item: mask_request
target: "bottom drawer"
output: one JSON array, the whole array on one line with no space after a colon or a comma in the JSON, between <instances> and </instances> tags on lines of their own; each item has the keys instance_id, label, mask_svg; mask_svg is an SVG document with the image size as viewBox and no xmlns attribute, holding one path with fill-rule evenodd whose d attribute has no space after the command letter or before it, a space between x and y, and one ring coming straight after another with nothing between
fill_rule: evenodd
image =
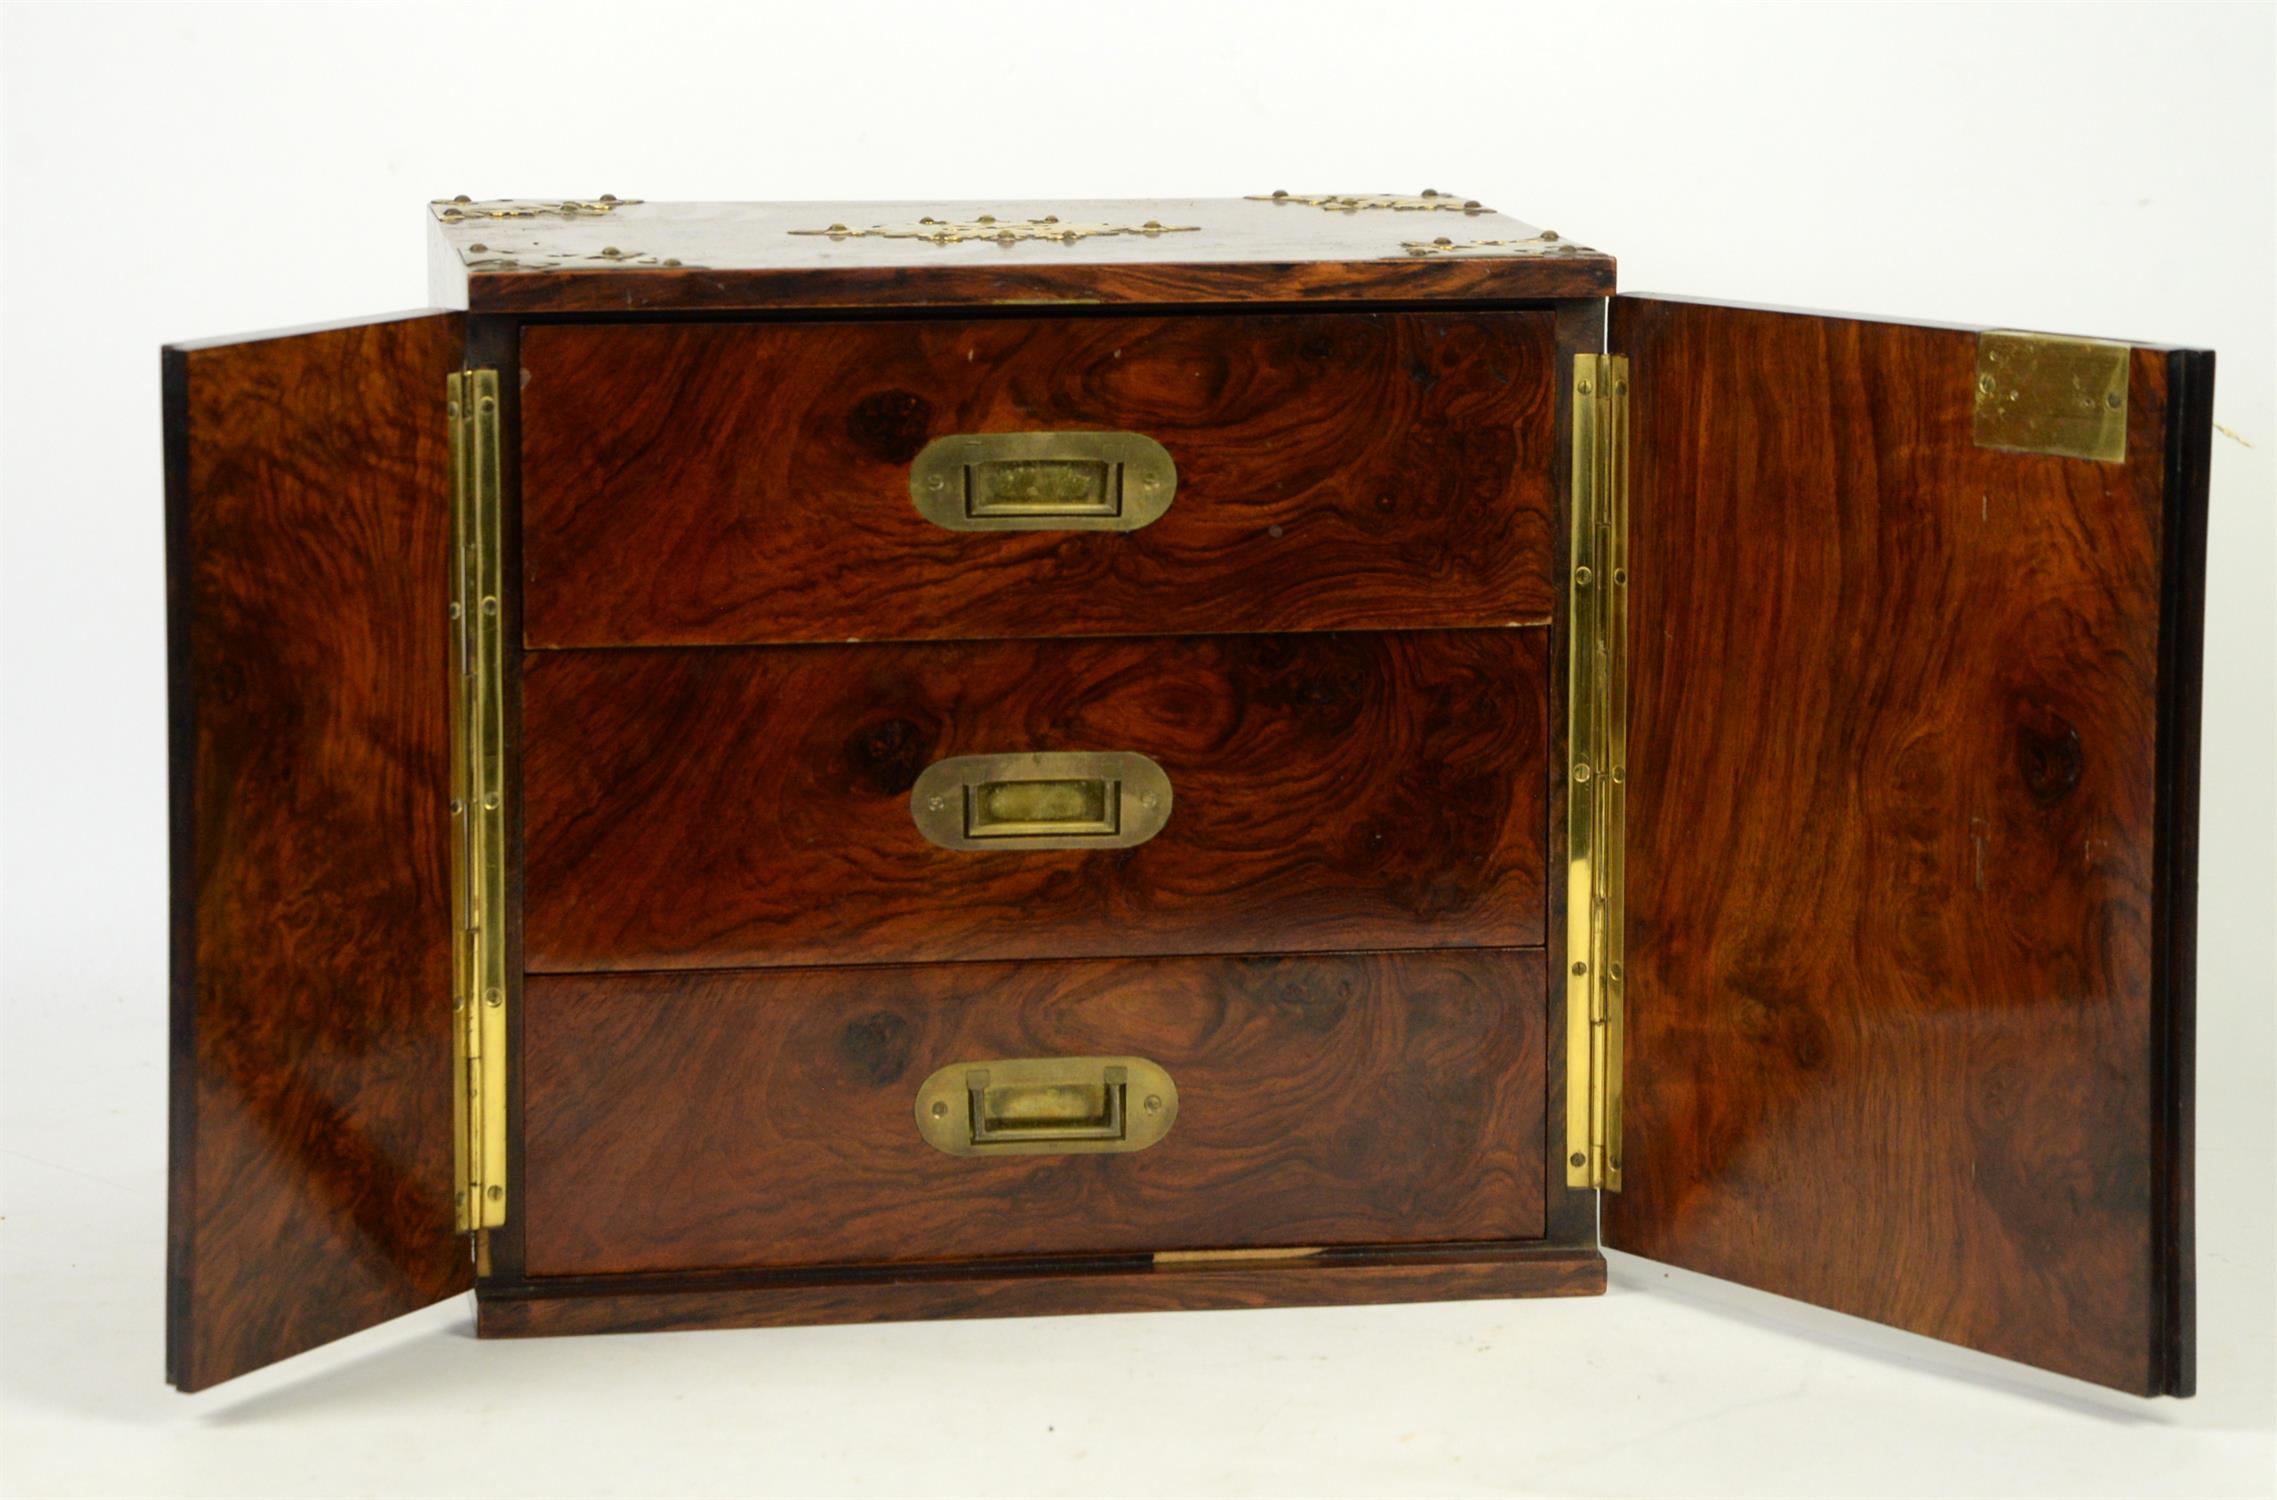
<instances>
[{"instance_id":1,"label":"bottom drawer","mask_svg":"<svg viewBox=\"0 0 2277 1500\"><path fill-rule=\"evenodd\" d=\"M848 968L626 976L530 976L524 989L524 1199L527 1271L536 1276L981 1258L1020 1255L1540 1238L1545 1221L1545 973L1538 949L1393 954ZM995 1063L1039 1058L1144 1058L1170 1075L1169 1130L1143 1150L1062 1152L1032 1135L1149 1130L1141 1087L1110 1104L1102 1076L1053 1094ZM917 1123L920 1086L955 1064L979 1064L946 1076L955 1105L933 1129L970 1141L966 1083L997 1085L975 1097L991 1148L956 1156L927 1143ZM992 1155L999 1139L1030 1149Z\"/></svg>"}]
</instances>

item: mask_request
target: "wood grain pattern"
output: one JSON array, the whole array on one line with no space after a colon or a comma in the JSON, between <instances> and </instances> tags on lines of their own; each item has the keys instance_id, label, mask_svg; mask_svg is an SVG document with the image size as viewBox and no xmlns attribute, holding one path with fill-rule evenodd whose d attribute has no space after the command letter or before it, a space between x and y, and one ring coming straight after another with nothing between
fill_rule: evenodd
<instances>
[{"instance_id":1,"label":"wood grain pattern","mask_svg":"<svg viewBox=\"0 0 2277 1500\"><path fill-rule=\"evenodd\" d=\"M1553 597L1554 325L1547 311L1161 318L1121 317L850 323L569 325L529 327L522 339L528 644L566 646L1484 626L1546 621ZM955 434L1065 430L1140 431L1165 445L1179 466L1177 496L1166 515L1136 532L952 532L925 520L909 497L910 463L930 440Z\"/></svg>"},{"instance_id":2,"label":"wood grain pattern","mask_svg":"<svg viewBox=\"0 0 2277 1500\"><path fill-rule=\"evenodd\" d=\"M1539 952L839 968L739 974L532 977L525 990L525 1250L531 1276L1234 1247L1534 1239L1544 1232L1544 976ZM912 1116L919 1085L937 1069L970 1060L1139 1055L1165 1067L1178 1088L1178 1116L1165 1140L1128 1154L949 1157L922 1141Z\"/></svg>"},{"instance_id":3,"label":"wood grain pattern","mask_svg":"<svg viewBox=\"0 0 2277 1500\"><path fill-rule=\"evenodd\" d=\"M1438 1256L1399 1251L1350 1251L1294 1262L1156 1266L1144 1258L926 1267L716 1278L650 1277L553 1279L537 1283L485 1284L478 1290L478 1332L486 1338L963 1318L1368 1304L1601 1294L1605 1288L1604 1260L1592 1249L1544 1246L1473 1246Z\"/></svg>"},{"instance_id":4,"label":"wood grain pattern","mask_svg":"<svg viewBox=\"0 0 2277 1500\"><path fill-rule=\"evenodd\" d=\"M1613 344L1634 360L1633 691L1630 732L1625 1192L1606 1198L1607 1244L2130 1391L2186 1390L2169 1156L2188 1117L2167 1052L2188 1003L2187 974L2155 930L2188 872L2167 784L2196 775L2164 704L2196 679L2168 636L2183 628L2167 555L2177 521L2194 531L2204 492L2175 493L2169 356L2137 350L2130 371L2128 462L2109 464L1979 450L1971 440L1975 335L1962 331L1622 299Z\"/></svg>"},{"instance_id":5,"label":"wood grain pattern","mask_svg":"<svg viewBox=\"0 0 2277 1500\"><path fill-rule=\"evenodd\" d=\"M1211 304L1365 298L1397 300L1527 300L1601 296L1613 289L1613 258L1563 240L1482 258L1411 255L1408 242L1528 241L1541 231L1498 213L1366 211L1342 214L1303 204L1227 199L1180 200L947 203L621 203L605 214L445 218L452 204L433 209L432 293L440 303L480 313L592 313L900 306L976 307L1018 303ZM1054 215L1063 223L1193 225L1189 231L1051 241L932 243L913 239L795 234L828 226L912 225L924 217L967 223L985 214L1005 223Z\"/></svg>"},{"instance_id":6,"label":"wood grain pattern","mask_svg":"<svg viewBox=\"0 0 2277 1500\"><path fill-rule=\"evenodd\" d=\"M436 314L292 337L167 349L165 358L172 762L172 1041L167 1370L172 1383L193 1391L424 1305L470 1284L463 1244L453 1233L450 1068L450 925L446 889L448 485L441 382L460 360L461 318Z\"/></svg>"},{"instance_id":7,"label":"wood grain pattern","mask_svg":"<svg viewBox=\"0 0 2277 1500\"><path fill-rule=\"evenodd\" d=\"M528 654L525 675L525 961L538 971L1539 944L1544 914L1544 631L1518 631ZM1134 750L1158 761L1174 786L1169 826L1145 845L1112 851L947 852L916 831L907 800L919 771L944 757L1010 750Z\"/></svg>"}]
</instances>

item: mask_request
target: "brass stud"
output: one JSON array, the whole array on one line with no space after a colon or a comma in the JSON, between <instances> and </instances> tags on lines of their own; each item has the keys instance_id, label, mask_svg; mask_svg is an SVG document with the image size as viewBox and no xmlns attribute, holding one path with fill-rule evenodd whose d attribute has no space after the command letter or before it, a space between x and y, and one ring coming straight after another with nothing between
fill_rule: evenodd
<instances>
[{"instance_id":1,"label":"brass stud","mask_svg":"<svg viewBox=\"0 0 2277 1500\"><path fill-rule=\"evenodd\" d=\"M472 202L470 196L465 194L455 195L451 201L456 204L468 204Z\"/></svg>"},{"instance_id":2,"label":"brass stud","mask_svg":"<svg viewBox=\"0 0 2277 1500\"><path fill-rule=\"evenodd\" d=\"M1545 242L1557 242L1561 237L1555 230L1543 230L1538 237Z\"/></svg>"},{"instance_id":3,"label":"brass stud","mask_svg":"<svg viewBox=\"0 0 2277 1500\"><path fill-rule=\"evenodd\" d=\"M1587 378L1576 382L1575 389L1578 395L1589 395L1593 393L1592 383Z\"/></svg>"},{"instance_id":4,"label":"brass stud","mask_svg":"<svg viewBox=\"0 0 2277 1500\"><path fill-rule=\"evenodd\" d=\"M1580 1152L1574 1152L1569 1159L1571 1165L1576 1168L1584 1167L1587 1163L1586 1153Z\"/></svg>"},{"instance_id":5,"label":"brass stud","mask_svg":"<svg viewBox=\"0 0 2277 1500\"><path fill-rule=\"evenodd\" d=\"M1577 960L1572 963L1572 971L1576 976L1585 975L1588 967L1586 961Z\"/></svg>"},{"instance_id":6,"label":"brass stud","mask_svg":"<svg viewBox=\"0 0 2277 1500\"><path fill-rule=\"evenodd\" d=\"M1274 199L1287 199L1290 195L1286 189L1275 189L1270 196Z\"/></svg>"},{"instance_id":7,"label":"brass stud","mask_svg":"<svg viewBox=\"0 0 2277 1500\"><path fill-rule=\"evenodd\" d=\"M1573 768L1573 781L1584 784L1591 780L1593 771L1587 762L1577 762Z\"/></svg>"},{"instance_id":8,"label":"brass stud","mask_svg":"<svg viewBox=\"0 0 2277 1500\"><path fill-rule=\"evenodd\" d=\"M2108 408L2116 410L2122 406L2122 398L2117 391L2106 392L2105 403Z\"/></svg>"},{"instance_id":9,"label":"brass stud","mask_svg":"<svg viewBox=\"0 0 2277 1500\"><path fill-rule=\"evenodd\" d=\"M1592 581L1593 575L1592 570L1586 566L1580 566L1575 569L1575 581L1577 586L1585 587Z\"/></svg>"},{"instance_id":10,"label":"brass stud","mask_svg":"<svg viewBox=\"0 0 2277 1500\"><path fill-rule=\"evenodd\" d=\"M949 1112L949 1107L946 1101L937 1100L932 1104L930 1112L934 1119L945 1119Z\"/></svg>"},{"instance_id":11,"label":"brass stud","mask_svg":"<svg viewBox=\"0 0 2277 1500\"><path fill-rule=\"evenodd\" d=\"M603 193L597 201L604 203L616 203L618 200L615 195L607 193Z\"/></svg>"},{"instance_id":12,"label":"brass stud","mask_svg":"<svg viewBox=\"0 0 2277 1500\"><path fill-rule=\"evenodd\" d=\"M678 268L682 263L677 257L667 257L662 261L662 265L669 268Z\"/></svg>"},{"instance_id":13,"label":"brass stud","mask_svg":"<svg viewBox=\"0 0 2277 1500\"><path fill-rule=\"evenodd\" d=\"M487 251L489 247L484 243L478 242L469 246L470 252L483 252Z\"/></svg>"},{"instance_id":14,"label":"brass stud","mask_svg":"<svg viewBox=\"0 0 2277 1500\"><path fill-rule=\"evenodd\" d=\"M1143 1108L1149 1115L1159 1113L1163 1107L1163 1101L1159 1096L1149 1095L1144 1101Z\"/></svg>"},{"instance_id":15,"label":"brass stud","mask_svg":"<svg viewBox=\"0 0 2277 1500\"><path fill-rule=\"evenodd\" d=\"M495 1202L501 1201L504 1195L502 1186L492 1185L487 1190L486 1196L490 1201Z\"/></svg>"}]
</instances>

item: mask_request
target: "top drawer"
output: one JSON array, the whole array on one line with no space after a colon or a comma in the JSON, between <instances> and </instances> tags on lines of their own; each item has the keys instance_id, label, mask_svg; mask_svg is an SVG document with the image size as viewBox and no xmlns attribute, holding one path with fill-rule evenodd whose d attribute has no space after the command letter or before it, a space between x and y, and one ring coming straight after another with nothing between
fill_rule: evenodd
<instances>
[{"instance_id":1,"label":"top drawer","mask_svg":"<svg viewBox=\"0 0 2277 1500\"><path fill-rule=\"evenodd\" d=\"M1475 627L1547 621L1551 608L1555 337L1548 311L739 324L549 325L524 330L521 399L525 640L533 647L734 644L1051 635ZM1122 450L1066 433L1132 432L1160 445L1176 468L1172 503L1138 530L1107 530L1091 515L1064 529L950 529L925 516L912 497L912 464L934 440L961 435L1061 433L986 471L950 470L974 510L1020 510L1021 527L1056 526L1033 509L1111 510Z\"/></svg>"}]
</instances>

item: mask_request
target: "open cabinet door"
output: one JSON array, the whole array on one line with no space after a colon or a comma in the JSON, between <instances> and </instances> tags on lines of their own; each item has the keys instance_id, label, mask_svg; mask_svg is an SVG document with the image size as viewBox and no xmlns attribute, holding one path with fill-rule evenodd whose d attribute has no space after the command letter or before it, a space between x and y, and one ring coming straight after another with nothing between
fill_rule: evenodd
<instances>
[{"instance_id":1,"label":"open cabinet door","mask_svg":"<svg viewBox=\"0 0 2277 1500\"><path fill-rule=\"evenodd\" d=\"M462 317L430 314L271 338L170 347L163 353L169 614L172 931L167 1376L183 1390L197 1390L464 1290L472 1273L453 1215L452 916L448 904L450 477L444 380L462 364Z\"/></svg>"},{"instance_id":2,"label":"open cabinet door","mask_svg":"<svg viewBox=\"0 0 2277 1500\"><path fill-rule=\"evenodd\" d=\"M2199 648L2212 359L2206 352L2087 347L1801 313L1617 298L1611 347L1631 360L1630 664L1623 1189L1603 1199L1607 1245L2130 1392L2188 1394L2192 1386L2191 1075Z\"/></svg>"}]
</instances>

